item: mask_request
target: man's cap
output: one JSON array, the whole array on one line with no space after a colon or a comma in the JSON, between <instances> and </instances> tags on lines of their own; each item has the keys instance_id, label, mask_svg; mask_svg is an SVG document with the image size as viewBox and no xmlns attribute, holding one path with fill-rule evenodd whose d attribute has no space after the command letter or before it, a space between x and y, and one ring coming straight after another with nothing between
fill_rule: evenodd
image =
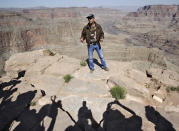
<instances>
[{"instance_id":1,"label":"man's cap","mask_svg":"<svg viewBox=\"0 0 179 131\"><path fill-rule=\"evenodd\" d=\"M90 19L95 18L94 14L90 14L85 18Z\"/></svg>"}]
</instances>

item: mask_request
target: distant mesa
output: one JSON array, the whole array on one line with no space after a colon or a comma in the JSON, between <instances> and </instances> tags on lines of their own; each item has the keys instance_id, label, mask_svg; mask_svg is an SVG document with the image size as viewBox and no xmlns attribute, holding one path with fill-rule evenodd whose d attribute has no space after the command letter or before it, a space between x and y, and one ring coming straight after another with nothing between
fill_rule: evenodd
<instances>
[{"instance_id":1,"label":"distant mesa","mask_svg":"<svg viewBox=\"0 0 179 131\"><path fill-rule=\"evenodd\" d=\"M132 12L128 14L128 16L139 17L173 17L174 13L176 17L179 17L179 5L148 5L143 7L142 7L137 10L137 12Z\"/></svg>"}]
</instances>

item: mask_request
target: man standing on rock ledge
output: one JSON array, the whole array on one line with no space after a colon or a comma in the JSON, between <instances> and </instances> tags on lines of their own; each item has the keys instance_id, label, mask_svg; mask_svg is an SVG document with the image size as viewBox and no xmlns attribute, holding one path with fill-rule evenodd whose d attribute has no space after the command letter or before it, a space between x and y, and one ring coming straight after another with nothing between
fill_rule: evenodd
<instances>
[{"instance_id":1,"label":"man standing on rock ledge","mask_svg":"<svg viewBox=\"0 0 179 131\"><path fill-rule=\"evenodd\" d=\"M101 42L103 42L104 37L104 33L101 26L97 23L95 22L95 18L93 14L89 14L86 18L87 18L89 22L88 23L83 29L81 35L80 41L83 42L86 38L86 41L88 49L88 53L89 67L91 72L95 71L94 70L93 55L93 51L96 50L101 62L101 68L105 70L105 71L109 71L109 70L106 65L106 62L105 62L102 50L100 43Z\"/></svg>"}]
</instances>

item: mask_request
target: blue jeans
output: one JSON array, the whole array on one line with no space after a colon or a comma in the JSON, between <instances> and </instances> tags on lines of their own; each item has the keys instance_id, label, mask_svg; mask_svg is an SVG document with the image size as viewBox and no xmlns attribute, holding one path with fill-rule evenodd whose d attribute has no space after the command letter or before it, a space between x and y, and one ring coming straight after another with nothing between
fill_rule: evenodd
<instances>
[{"instance_id":1,"label":"blue jeans","mask_svg":"<svg viewBox=\"0 0 179 131\"><path fill-rule=\"evenodd\" d=\"M93 70L94 68L93 56L93 52L95 49L100 59L101 63L101 68L103 68L103 70L106 66L106 62L105 62L102 50L101 46L97 43L95 44L90 44L88 47L88 56L89 64L89 68Z\"/></svg>"}]
</instances>

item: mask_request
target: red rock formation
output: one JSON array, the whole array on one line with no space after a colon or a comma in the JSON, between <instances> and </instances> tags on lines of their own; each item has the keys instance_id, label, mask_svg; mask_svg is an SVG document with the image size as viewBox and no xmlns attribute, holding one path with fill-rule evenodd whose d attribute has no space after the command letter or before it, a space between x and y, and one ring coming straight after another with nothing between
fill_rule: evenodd
<instances>
[{"instance_id":1,"label":"red rock formation","mask_svg":"<svg viewBox=\"0 0 179 131\"><path fill-rule=\"evenodd\" d=\"M31 48L35 48L39 46L45 45L46 43L42 36L39 34L41 34L41 30L38 28L39 29L29 30L23 31L21 32L21 36L23 41L26 45L25 50L30 50Z\"/></svg>"},{"instance_id":2,"label":"red rock formation","mask_svg":"<svg viewBox=\"0 0 179 131\"><path fill-rule=\"evenodd\" d=\"M4 32L0 31L0 44L1 42L0 47L2 48L6 47L8 44L9 42L10 44L10 40L12 36L12 32Z\"/></svg>"}]
</instances>

